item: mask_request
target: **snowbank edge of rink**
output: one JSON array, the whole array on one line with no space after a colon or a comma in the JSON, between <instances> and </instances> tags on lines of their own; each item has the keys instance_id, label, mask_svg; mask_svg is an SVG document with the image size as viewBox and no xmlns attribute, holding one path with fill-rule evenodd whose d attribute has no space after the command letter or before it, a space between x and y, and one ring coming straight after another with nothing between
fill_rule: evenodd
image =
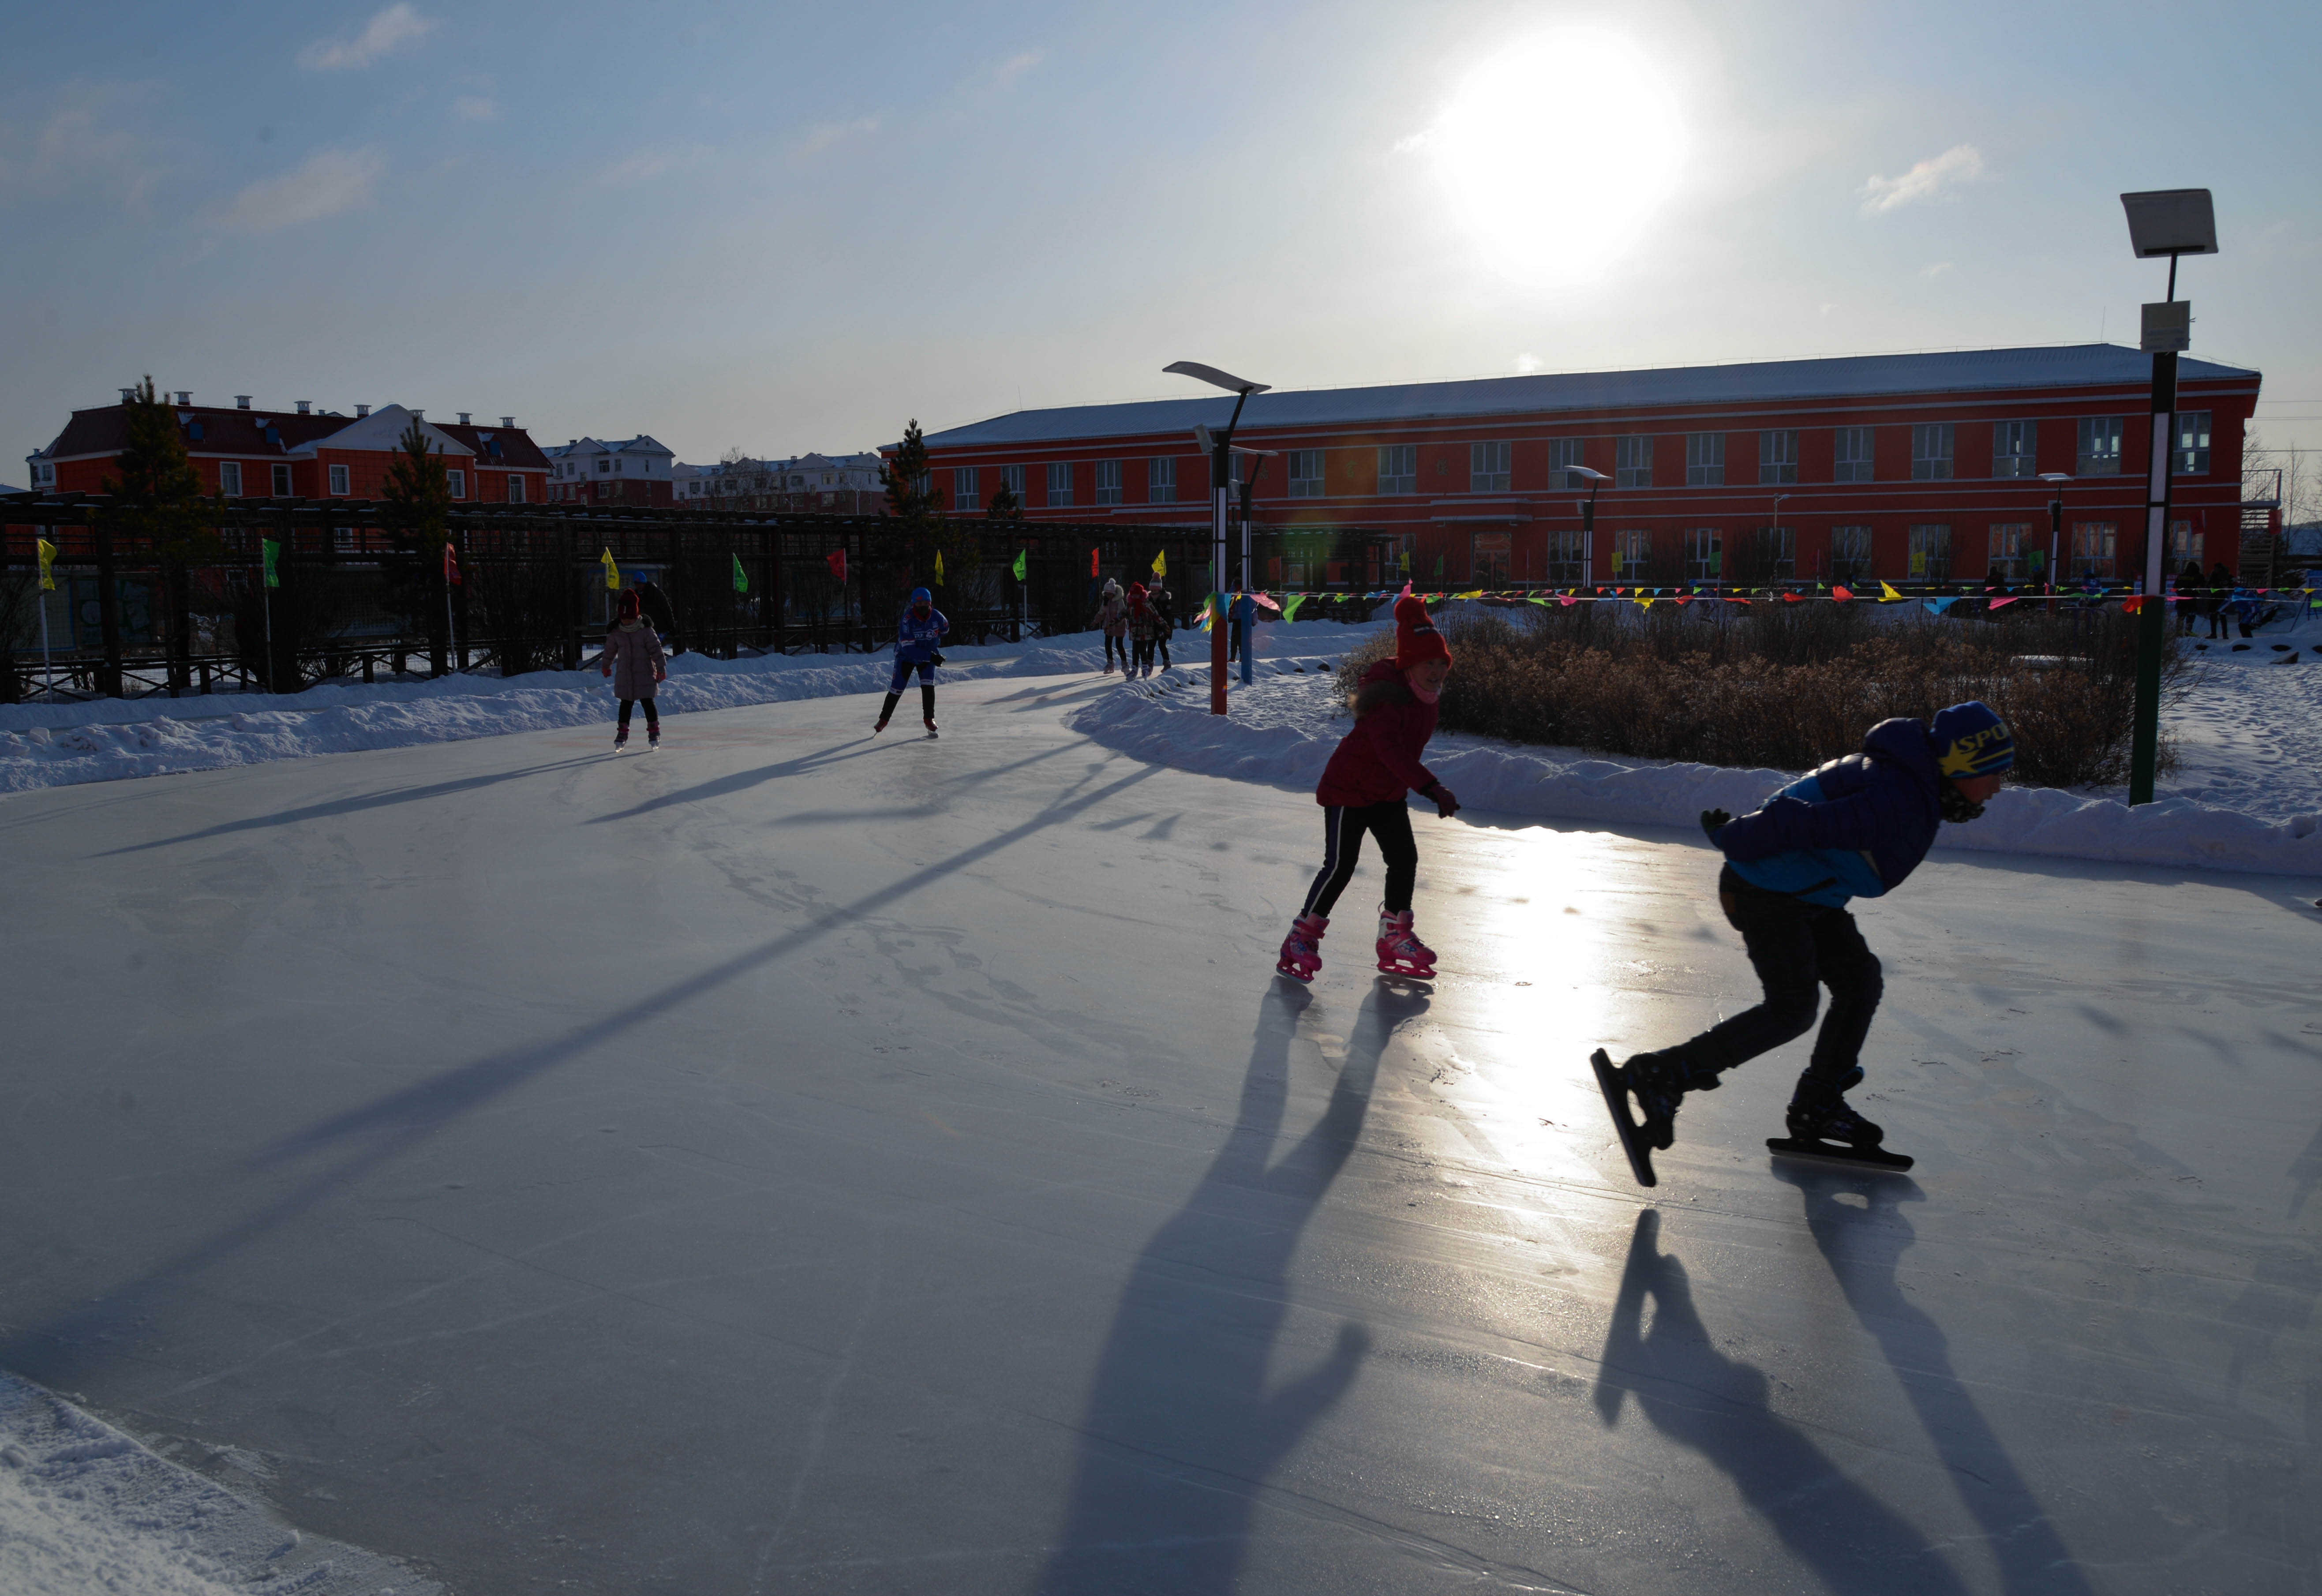
<instances>
[{"instance_id":1,"label":"snowbank edge of rink","mask_svg":"<svg viewBox=\"0 0 2322 1596\"><path fill-rule=\"evenodd\" d=\"M2322 816L2306 815L2278 822L2180 798L2138 806L2051 789L2007 788L1970 825L1944 825L1936 845L1941 848L2283 874L2322 875ZM1469 743L1431 751L1427 766L1469 807L1494 813L1552 819L1670 825L1697 831L1701 811L1721 807L1738 815L1755 808L1796 774L1687 763L1633 764L1559 750ZM1205 706L1126 691L1092 701L1066 716L1068 727L1119 752L1174 768L1312 792L1343 728L1321 737L1289 725L1254 725L1207 714Z\"/></svg>"}]
</instances>

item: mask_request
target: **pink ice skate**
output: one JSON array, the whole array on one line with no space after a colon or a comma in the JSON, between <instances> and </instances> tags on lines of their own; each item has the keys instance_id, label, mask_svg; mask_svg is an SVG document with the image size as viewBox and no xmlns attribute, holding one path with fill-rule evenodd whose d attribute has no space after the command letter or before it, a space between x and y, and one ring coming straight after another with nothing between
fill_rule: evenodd
<instances>
[{"instance_id":1,"label":"pink ice skate","mask_svg":"<svg viewBox=\"0 0 2322 1596\"><path fill-rule=\"evenodd\" d=\"M1394 913L1381 912L1376 944L1377 968L1381 972L1430 980L1435 975L1436 953L1415 936L1412 912L1408 910Z\"/></svg>"},{"instance_id":2,"label":"pink ice skate","mask_svg":"<svg viewBox=\"0 0 2322 1596\"><path fill-rule=\"evenodd\" d=\"M1303 982L1310 982L1321 967L1319 944L1324 935L1328 922L1326 916L1303 915L1298 917L1283 943L1276 968L1277 972Z\"/></svg>"}]
</instances>

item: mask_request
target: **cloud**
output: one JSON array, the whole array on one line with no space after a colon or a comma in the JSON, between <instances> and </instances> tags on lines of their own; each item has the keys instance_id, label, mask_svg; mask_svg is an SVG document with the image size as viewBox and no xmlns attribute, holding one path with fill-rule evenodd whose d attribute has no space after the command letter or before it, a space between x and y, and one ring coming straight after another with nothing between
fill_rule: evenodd
<instances>
[{"instance_id":1,"label":"cloud","mask_svg":"<svg viewBox=\"0 0 2322 1596\"><path fill-rule=\"evenodd\" d=\"M698 166L715 152L708 147L697 144L672 144L644 148L604 169L599 179L609 184L626 186L648 181L673 171Z\"/></svg>"},{"instance_id":2,"label":"cloud","mask_svg":"<svg viewBox=\"0 0 2322 1596\"><path fill-rule=\"evenodd\" d=\"M791 144L790 153L792 160L805 160L849 138L875 132L881 125L879 117L868 116L844 122L827 122L815 124Z\"/></svg>"},{"instance_id":3,"label":"cloud","mask_svg":"<svg viewBox=\"0 0 2322 1596\"><path fill-rule=\"evenodd\" d=\"M120 124L151 94L144 86L73 80L58 89L45 115L28 128L0 119L0 203L16 199L45 200L95 195L129 205L142 199L160 174L158 153L146 140Z\"/></svg>"},{"instance_id":4,"label":"cloud","mask_svg":"<svg viewBox=\"0 0 2322 1596\"><path fill-rule=\"evenodd\" d=\"M253 182L241 190L221 217L220 225L226 231L261 233L334 216L370 201L375 183L389 164L385 150L376 145L355 149L328 149L317 152L294 170Z\"/></svg>"},{"instance_id":5,"label":"cloud","mask_svg":"<svg viewBox=\"0 0 2322 1596\"><path fill-rule=\"evenodd\" d=\"M1953 263L1949 261L1933 262L1923 269L1921 275L1932 279L1948 274L1955 269Z\"/></svg>"},{"instance_id":6,"label":"cloud","mask_svg":"<svg viewBox=\"0 0 2322 1596\"><path fill-rule=\"evenodd\" d=\"M1046 59L1046 50L1035 49L1014 54L1000 63L992 75L992 83L1002 87L1012 85L1016 80L1039 65Z\"/></svg>"},{"instance_id":7,"label":"cloud","mask_svg":"<svg viewBox=\"0 0 2322 1596\"><path fill-rule=\"evenodd\" d=\"M371 16L360 35L352 40L319 41L307 46L298 56L298 65L309 70L332 70L366 68L391 54L413 45L441 25L439 20L422 16L405 0L398 0Z\"/></svg>"},{"instance_id":8,"label":"cloud","mask_svg":"<svg viewBox=\"0 0 2322 1596\"><path fill-rule=\"evenodd\" d=\"M1514 369L1521 374L1534 374L1546 369L1546 362L1540 357L1530 351L1522 351L1516 356L1513 362Z\"/></svg>"},{"instance_id":9,"label":"cloud","mask_svg":"<svg viewBox=\"0 0 2322 1596\"><path fill-rule=\"evenodd\" d=\"M1892 178L1873 175L1862 187L1864 214L1876 214L1935 197L1951 187L1979 178L1985 172L1983 159L1973 144L1960 144L1933 158L1921 160L1901 175Z\"/></svg>"},{"instance_id":10,"label":"cloud","mask_svg":"<svg viewBox=\"0 0 2322 1596\"><path fill-rule=\"evenodd\" d=\"M454 101L453 110L455 116L464 121L485 121L496 119L499 111L496 101L487 96L462 96Z\"/></svg>"}]
</instances>

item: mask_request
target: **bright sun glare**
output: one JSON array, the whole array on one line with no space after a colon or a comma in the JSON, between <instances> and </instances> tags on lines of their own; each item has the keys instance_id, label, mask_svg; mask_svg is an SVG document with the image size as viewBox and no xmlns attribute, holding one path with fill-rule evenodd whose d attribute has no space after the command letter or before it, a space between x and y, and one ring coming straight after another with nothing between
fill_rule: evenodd
<instances>
[{"instance_id":1,"label":"bright sun glare","mask_svg":"<svg viewBox=\"0 0 2322 1596\"><path fill-rule=\"evenodd\" d=\"M1543 283L1593 278L1627 251L1674 187L1683 164L1685 138L1677 102L1659 72L1637 47L1620 36L1594 32L1550 34L1512 47L1480 66L1463 82L1430 140L1460 214L1494 265L1519 280Z\"/></svg>"}]
</instances>

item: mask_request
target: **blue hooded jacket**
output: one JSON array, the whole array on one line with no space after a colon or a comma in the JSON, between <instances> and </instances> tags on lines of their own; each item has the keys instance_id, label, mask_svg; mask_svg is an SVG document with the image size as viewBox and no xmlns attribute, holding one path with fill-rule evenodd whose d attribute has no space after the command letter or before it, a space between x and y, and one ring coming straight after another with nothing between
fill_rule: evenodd
<instances>
[{"instance_id":1,"label":"blue hooded jacket","mask_svg":"<svg viewBox=\"0 0 2322 1596\"><path fill-rule=\"evenodd\" d=\"M1825 764L1780 790L1756 811L1729 823L1716 833L1716 844L1745 881L1817 905L1841 907L1852 897L1879 897L1900 884L1924 857L1939 831L1941 777L1933 739L1924 722L1895 716L1868 732L1860 752Z\"/></svg>"},{"instance_id":2,"label":"blue hooded jacket","mask_svg":"<svg viewBox=\"0 0 2322 1596\"><path fill-rule=\"evenodd\" d=\"M943 615L930 606L928 616L922 620L907 606L900 621L895 652L897 662L922 663L930 660L937 650L941 639L948 631L948 622Z\"/></svg>"}]
</instances>

